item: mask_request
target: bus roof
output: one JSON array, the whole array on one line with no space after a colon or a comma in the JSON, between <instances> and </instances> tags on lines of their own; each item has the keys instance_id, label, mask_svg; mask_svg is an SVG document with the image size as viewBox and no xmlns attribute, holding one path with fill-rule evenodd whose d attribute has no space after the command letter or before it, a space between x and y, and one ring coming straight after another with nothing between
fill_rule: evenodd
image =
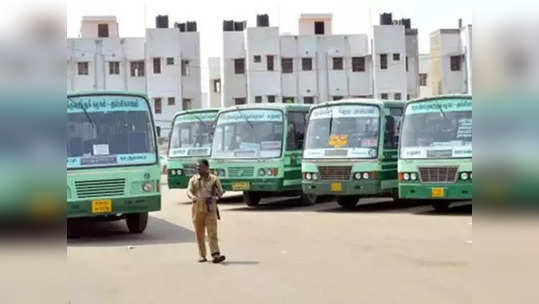
<instances>
[{"instance_id":1,"label":"bus roof","mask_svg":"<svg viewBox=\"0 0 539 304\"><path fill-rule=\"evenodd\" d=\"M443 94L445 95L441 95L426 97L409 100L405 103L408 104L418 102L419 102L442 99L472 99L472 95L462 94Z\"/></svg>"},{"instance_id":2,"label":"bus roof","mask_svg":"<svg viewBox=\"0 0 539 304\"><path fill-rule=\"evenodd\" d=\"M350 103L372 104L380 106L383 106L384 103L388 103L403 104L403 102L402 101L380 100L376 99L354 98L349 98L347 99L343 99L336 101L331 101L318 104L312 107L314 108L312 109L316 108L335 105L352 104Z\"/></svg>"},{"instance_id":3,"label":"bus roof","mask_svg":"<svg viewBox=\"0 0 539 304\"><path fill-rule=\"evenodd\" d=\"M68 94L67 93L67 97L88 96L110 95L125 95L129 96L140 97L146 99L148 99L147 95L143 92L139 92L119 91L97 91L94 90L90 91L82 91L72 92Z\"/></svg>"},{"instance_id":4,"label":"bus roof","mask_svg":"<svg viewBox=\"0 0 539 304\"><path fill-rule=\"evenodd\" d=\"M207 112L218 112L222 109L220 108L206 108L204 109L193 109L180 111L175 113L174 116L175 117L176 117L183 114L191 114Z\"/></svg>"},{"instance_id":5,"label":"bus roof","mask_svg":"<svg viewBox=\"0 0 539 304\"><path fill-rule=\"evenodd\" d=\"M281 104L283 103L276 104L260 103L258 104L236 105L222 109L222 111L229 111L243 109L278 109L286 111L293 110L306 110L308 111L311 107L311 105L299 104Z\"/></svg>"}]
</instances>

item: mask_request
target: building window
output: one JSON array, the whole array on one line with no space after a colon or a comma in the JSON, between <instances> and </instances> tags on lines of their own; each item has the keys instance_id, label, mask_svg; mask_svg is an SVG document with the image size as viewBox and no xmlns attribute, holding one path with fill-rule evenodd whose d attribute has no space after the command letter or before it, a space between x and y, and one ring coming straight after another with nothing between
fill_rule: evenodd
<instances>
[{"instance_id":1,"label":"building window","mask_svg":"<svg viewBox=\"0 0 539 304\"><path fill-rule=\"evenodd\" d=\"M88 75L88 70L89 70L88 66L89 66L88 62L78 62L77 66L78 68L78 75Z\"/></svg>"},{"instance_id":2,"label":"building window","mask_svg":"<svg viewBox=\"0 0 539 304\"><path fill-rule=\"evenodd\" d=\"M190 61L188 60L182 60L181 63L181 70L182 76L189 76L190 74Z\"/></svg>"},{"instance_id":3,"label":"building window","mask_svg":"<svg viewBox=\"0 0 539 304\"><path fill-rule=\"evenodd\" d=\"M154 98L154 113L156 114L160 114L162 113L162 109L161 98Z\"/></svg>"},{"instance_id":4,"label":"building window","mask_svg":"<svg viewBox=\"0 0 539 304\"><path fill-rule=\"evenodd\" d=\"M312 71L312 58L308 58L308 57L306 58L302 58L302 70L305 71Z\"/></svg>"},{"instance_id":5,"label":"building window","mask_svg":"<svg viewBox=\"0 0 539 304\"><path fill-rule=\"evenodd\" d=\"M243 58L239 58L241 59L234 59L234 68L235 74L244 74L245 72L245 62Z\"/></svg>"},{"instance_id":6,"label":"building window","mask_svg":"<svg viewBox=\"0 0 539 304\"><path fill-rule=\"evenodd\" d=\"M388 98L388 93L381 93L381 99L387 100Z\"/></svg>"},{"instance_id":7,"label":"building window","mask_svg":"<svg viewBox=\"0 0 539 304\"><path fill-rule=\"evenodd\" d=\"M419 76L419 80L420 86L427 86L427 73L420 73Z\"/></svg>"},{"instance_id":8,"label":"building window","mask_svg":"<svg viewBox=\"0 0 539 304\"><path fill-rule=\"evenodd\" d=\"M394 93L394 100L401 100L402 98L402 97L401 93Z\"/></svg>"},{"instance_id":9,"label":"building window","mask_svg":"<svg viewBox=\"0 0 539 304\"><path fill-rule=\"evenodd\" d=\"M269 71L273 71L274 69L274 56L272 55L268 55L267 58L267 70Z\"/></svg>"},{"instance_id":10,"label":"building window","mask_svg":"<svg viewBox=\"0 0 539 304\"><path fill-rule=\"evenodd\" d=\"M255 103L262 103L262 96L255 96Z\"/></svg>"},{"instance_id":11,"label":"building window","mask_svg":"<svg viewBox=\"0 0 539 304\"><path fill-rule=\"evenodd\" d=\"M352 57L352 71L355 72L365 72L365 57Z\"/></svg>"},{"instance_id":12,"label":"building window","mask_svg":"<svg viewBox=\"0 0 539 304\"><path fill-rule=\"evenodd\" d=\"M294 97L283 97L283 103L287 103L291 104L295 103L295 101Z\"/></svg>"},{"instance_id":13,"label":"building window","mask_svg":"<svg viewBox=\"0 0 539 304\"><path fill-rule=\"evenodd\" d=\"M219 79L215 79L213 82L213 91L216 93L221 93L221 80Z\"/></svg>"},{"instance_id":14,"label":"building window","mask_svg":"<svg viewBox=\"0 0 539 304\"><path fill-rule=\"evenodd\" d=\"M260 63L261 61L261 56L259 55L255 55L254 58L254 62L256 63Z\"/></svg>"},{"instance_id":15,"label":"building window","mask_svg":"<svg viewBox=\"0 0 539 304\"><path fill-rule=\"evenodd\" d=\"M183 99L182 102L182 106L183 108L181 109L185 110L189 110L192 109L192 103L191 99Z\"/></svg>"},{"instance_id":16,"label":"building window","mask_svg":"<svg viewBox=\"0 0 539 304\"><path fill-rule=\"evenodd\" d=\"M380 54L380 67L382 70L386 70L387 68L387 54Z\"/></svg>"},{"instance_id":17,"label":"building window","mask_svg":"<svg viewBox=\"0 0 539 304\"><path fill-rule=\"evenodd\" d=\"M393 56L393 61L400 61L400 54L398 53L394 53Z\"/></svg>"},{"instance_id":18,"label":"building window","mask_svg":"<svg viewBox=\"0 0 539 304\"><path fill-rule=\"evenodd\" d=\"M160 58L153 58L153 73L156 74L160 74L161 72L161 62Z\"/></svg>"},{"instance_id":19,"label":"building window","mask_svg":"<svg viewBox=\"0 0 539 304\"><path fill-rule=\"evenodd\" d=\"M144 71L145 69L145 65L144 61L132 61L134 62L130 62L130 71L131 77L144 77L145 73Z\"/></svg>"},{"instance_id":20,"label":"building window","mask_svg":"<svg viewBox=\"0 0 539 304\"><path fill-rule=\"evenodd\" d=\"M268 103L275 103L275 97L274 95L270 95L266 97L268 98L267 99Z\"/></svg>"},{"instance_id":21,"label":"building window","mask_svg":"<svg viewBox=\"0 0 539 304\"><path fill-rule=\"evenodd\" d=\"M293 59L291 58L283 58L282 61L282 73L293 73Z\"/></svg>"},{"instance_id":22,"label":"building window","mask_svg":"<svg viewBox=\"0 0 539 304\"><path fill-rule=\"evenodd\" d=\"M169 97L168 100L168 105L175 105L175 98L173 97Z\"/></svg>"},{"instance_id":23,"label":"building window","mask_svg":"<svg viewBox=\"0 0 539 304\"><path fill-rule=\"evenodd\" d=\"M246 104L246 98L234 98L234 101L235 105L241 105Z\"/></svg>"},{"instance_id":24,"label":"building window","mask_svg":"<svg viewBox=\"0 0 539 304\"><path fill-rule=\"evenodd\" d=\"M337 101L343 99L343 96L333 96L333 101Z\"/></svg>"},{"instance_id":25,"label":"building window","mask_svg":"<svg viewBox=\"0 0 539 304\"><path fill-rule=\"evenodd\" d=\"M108 24L98 24L98 37L100 38L104 38L109 37L109 31Z\"/></svg>"},{"instance_id":26,"label":"building window","mask_svg":"<svg viewBox=\"0 0 539 304\"><path fill-rule=\"evenodd\" d=\"M461 56L451 56L450 59L450 65L451 71L460 71L461 69Z\"/></svg>"},{"instance_id":27,"label":"building window","mask_svg":"<svg viewBox=\"0 0 539 304\"><path fill-rule=\"evenodd\" d=\"M121 72L119 72L120 68L120 63L116 61L112 61L114 62L109 62L109 74L112 75L117 75Z\"/></svg>"},{"instance_id":28,"label":"building window","mask_svg":"<svg viewBox=\"0 0 539 304\"><path fill-rule=\"evenodd\" d=\"M167 65L174 65L174 57L167 57L166 60Z\"/></svg>"},{"instance_id":29,"label":"building window","mask_svg":"<svg viewBox=\"0 0 539 304\"><path fill-rule=\"evenodd\" d=\"M304 104L314 104L314 97L310 96L306 96L308 97L304 97Z\"/></svg>"},{"instance_id":30,"label":"building window","mask_svg":"<svg viewBox=\"0 0 539 304\"><path fill-rule=\"evenodd\" d=\"M332 58L333 64L333 70L343 70L343 58L341 57L334 57Z\"/></svg>"},{"instance_id":31,"label":"building window","mask_svg":"<svg viewBox=\"0 0 539 304\"><path fill-rule=\"evenodd\" d=\"M314 24L314 31L316 35L321 35L325 34L325 29L324 22L322 21L316 21Z\"/></svg>"},{"instance_id":32,"label":"building window","mask_svg":"<svg viewBox=\"0 0 539 304\"><path fill-rule=\"evenodd\" d=\"M407 55L405 58L406 73L407 72L409 71L409 64L408 59L409 59Z\"/></svg>"}]
</instances>

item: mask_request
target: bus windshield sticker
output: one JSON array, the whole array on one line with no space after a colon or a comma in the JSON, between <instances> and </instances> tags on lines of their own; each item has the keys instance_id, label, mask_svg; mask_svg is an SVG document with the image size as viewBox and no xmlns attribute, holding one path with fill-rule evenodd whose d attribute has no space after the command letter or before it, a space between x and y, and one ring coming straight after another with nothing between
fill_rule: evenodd
<instances>
[{"instance_id":1,"label":"bus windshield sticker","mask_svg":"<svg viewBox=\"0 0 539 304\"><path fill-rule=\"evenodd\" d=\"M205 113L199 113L185 114L179 115L176 119L174 124L176 125L181 123L190 122L197 122L201 121L208 122L212 122L215 118L217 114L216 112L209 112Z\"/></svg>"},{"instance_id":2,"label":"bus windshield sticker","mask_svg":"<svg viewBox=\"0 0 539 304\"><path fill-rule=\"evenodd\" d=\"M90 167L112 165L128 165L148 163L155 162L156 160L155 154L151 153L140 153L136 154L130 154L108 155L87 156L79 157L67 157L67 168L73 168Z\"/></svg>"},{"instance_id":3,"label":"bus windshield sticker","mask_svg":"<svg viewBox=\"0 0 539 304\"><path fill-rule=\"evenodd\" d=\"M281 142L279 141L264 141L260 143L261 147L261 150L280 150L281 148Z\"/></svg>"},{"instance_id":4,"label":"bus windshield sticker","mask_svg":"<svg viewBox=\"0 0 539 304\"><path fill-rule=\"evenodd\" d=\"M460 119L458 122L457 138L471 138L472 136L472 119L471 119L465 118L467 119Z\"/></svg>"},{"instance_id":5,"label":"bus windshield sticker","mask_svg":"<svg viewBox=\"0 0 539 304\"><path fill-rule=\"evenodd\" d=\"M129 111L148 111L148 107L141 97L114 96L86 96L84 97L73 97L68 99L67 104L67 113L80 113L84 112L84 108L88 113L97 112Z\"/></svg>"},{"instance_id":6,"label":"bus windshield sticker","mask_svg":"<svg viewBox=\"0 0 539 304\"><path fill-rule=\"evenodd\" d=\"M239 111L234 111L223 113L218 120L218 124L230 123L245 122L247 118L247 120L251 122L281 122L283 119L282 112L275 110L237 110Z\"/></svg>"},{"instance_id":7,"label":"bus windshield sticker","mask_svg":"<svg viewBox=\"0 0 539 304\"><path fill-rule=\"evenodd\" d=\"M329 137L328 144L328 145L338 148L345 146L348 144L348 135L332 135Z\"/></svg>"},{"instance_id":8,"label":"bus windshield sticker","mask_svg":"<svg viewBox=\"0 0 539 304\"><path fill-rule=\"evenodd\" d=\"M456 101L455 99L441 99L439 100L435 100L413 103L409 105L406 109L406 114L414 114L435 113L439 113L441 109L444 112L470 111L472 111L472 99L465 99Z\"/></svg>"},{"instance_id":9,"label":"bus windshield sticker","mask_svg":"<svg viewBox=\"0 0 539 304\"><path fill-rule=\"evenodd\" d=\"M109 145L107 144L94 144L93 147L93 155L109 155Z\"/></svg>"},{"instance_id":10,"label":"bus windshield sticker","mask_svg":"<svg viewBox=\"0 0 539 304\"><path fill-rule=\"evenodd\" d=\"M310 119L322 119L335 118L358 117L368 117L375 118L379 116L379 112L377 107L373 106L361 105L341 105L339 106L323 107L313 110L312 114Z\"/></svg>"}]
</instances>

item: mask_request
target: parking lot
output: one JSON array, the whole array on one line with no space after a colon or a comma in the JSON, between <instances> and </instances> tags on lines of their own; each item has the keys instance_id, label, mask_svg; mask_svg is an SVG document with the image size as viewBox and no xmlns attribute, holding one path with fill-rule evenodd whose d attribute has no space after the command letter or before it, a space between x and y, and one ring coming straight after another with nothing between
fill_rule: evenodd
<instances>
[{"instance_id":1,"label":"parking lot","mask_svg":"<svg viewBox=\"0 0 539 304\"><path fill-rule=\"evenodd\" d=\"M266 198L258 208L247 208L236 193L229 193L220 205L222 219L219 223L220 246L228 261L219 265L197 263L197 249L191 219L191 206L183 190L169 190L164 183L162 189L162 210L151 214L146 232L139 235L129 234L124 222L76 223L69 227L68 250L69 294L71 303L229 303L240 301L244 303L390 303L462 303L471 301L472 213L471 203L458 203L445 213L434 212L430 205L412 203L397 205L389 198L363 199L354 210L343 210L330 197L313 206L303 206L294 198Z\"/></svg>"}]
</instances>

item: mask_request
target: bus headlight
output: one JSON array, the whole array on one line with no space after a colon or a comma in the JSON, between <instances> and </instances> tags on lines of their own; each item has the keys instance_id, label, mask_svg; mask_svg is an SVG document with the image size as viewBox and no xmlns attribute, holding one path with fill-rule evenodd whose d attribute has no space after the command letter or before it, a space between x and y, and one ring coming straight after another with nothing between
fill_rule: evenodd
<instances>
[{"instance_id":1,"label":"bus headlight","mask_svg":"<svg viewBox=\"0 0 539 304\"><path fill-rule=\"evenodd\" d=\"M312 178L312 174L311 173L307 173L306 172L305 177L307 180L311 180Z\"/></svg>"},{"instance_id":2,"label":"bus headlight","mask_svg":"<svg viewBox=\"0 0 539 304\"><path fill-rule=\"evenodd\" d=\"M170 175L176 175L176 170L170 170Z\"/></svg>"},{"instance_id":3,"label":"bus headlight","mask_svg":"<svg viewBox=\"0 0 539 304\"><path fill-rule=\"evenodd\" d=\"M145 182L143 185L143 189L145 192L149 192L153 191L153 184L150 182Z\"/></svg>"},{"instance_id":4,"label":"bus headlight","mask_svg":"<svg viewBox=\"0 0 539 304\"><path fill-rule=\"evenodd\" d=\"M261 168L260 170L259 168L258 175L260 176L264 176L266 173L265 169Z\"/></svg>"},{"instance_id":5,"label":"bus headlight","mask_svg":"<svg viewBox=\"0 0 539 304\"><path fill-rule=\"evenodd\" d=\"M362 173L358 172L356 172L355 174L354 172L354 177L356 180L360 180L362 176Z\"/></svg>"},{"instance_id":6,"label":"bus headlight","mask_svg":"<svg viewBox=\"0 0 539 304\"><path fill-rule=\"evenodd\" d=\"M183 170L179 169L177 169L176 172L177 175L183 175Z\"/></svg>"},{"instance_id":7,"label":"bus headlight","mask_svg":"<svg viewBox=\"0 0 539 304\"><path fill-rule=\"evenodd\" d=\"M312 173L312 179L314 180L318 180L318 174L316 173Z\"/></svg>"},{"instance_id":8,"label":"bus headlight","mask_svg":"<svg viewBox=\"0 0 539 304\"><path fill-rule=\"evenodd\" d=\"M415 173L411 173L410 175L410 179L414 181L417 180L417 174Z\"/></svg>"},{"instance_id":9,"label":"bus headlight","mask_svg":"<svg viewBox=\"0 0 539 304\"><path fill-rule=\"evenodd\" d=\"M364 179L369 179L369 173L365 172L365 174L364 172L362 176L363 178Z\"/></svg>"},{"instance_id":10,"label":"bus headlight","mask_svg":"<svg viewBox=\"0 0 539 304\"><path fill-rule=\"evenodd\" d=\"M468 180L469 176L470 175L466 172L462 172L461 175L461 179L464 180Z\"/></svg>"},{"instance_id":11,"label":"bus headlight","mask_svg":"<svg viewBox=\"0 0 539 304\"><path fill-rule=\"evenodd\" d=\"M410 174L408 173L404 173L403 176L404 180L410 180Z\"/></svg>"}]
</instances>

